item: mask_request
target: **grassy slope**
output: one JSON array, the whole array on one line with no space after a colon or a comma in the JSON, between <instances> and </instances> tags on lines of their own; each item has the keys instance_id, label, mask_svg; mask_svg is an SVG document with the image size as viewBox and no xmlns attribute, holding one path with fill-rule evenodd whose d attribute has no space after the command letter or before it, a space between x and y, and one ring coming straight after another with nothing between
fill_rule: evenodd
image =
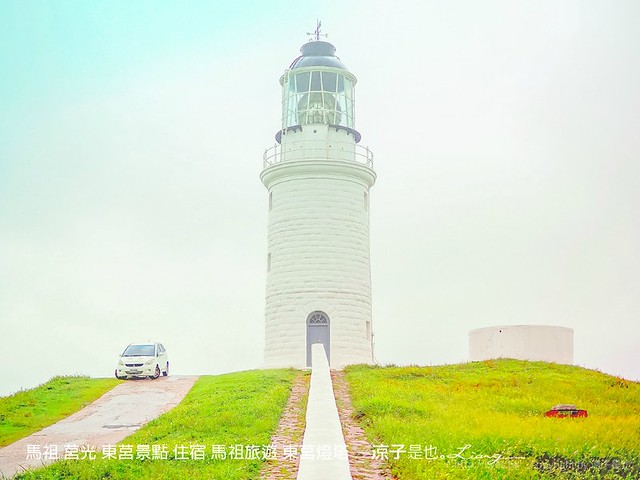
<instances>
[{"instance_id":1,"label":"grassy slope","mask_svg":"<svg viewBox=\"0 0 640 480\"><path fill-rule=\"evenodd\" d=\"M166 445L169 452L169 460L102 460L99 452L96 460L75 460L58 462L44 469L22 475L16 478L58 479L62 478L85 479L103 478L118 479L200 479L223 479L227 480L256 478L263 460L211 460L212 445L268 445L289 395L292 379L300 373L293 370L271 370L242 372L210 377L201 377L184 399L176 408L149 423L119 444L132 445L135 456L136 445ZM174 447L184 445L188 448L192 444L205 445L206 460L175 460Z\"/></svg>"},{"instance_id":2,"label":"grassy slope","mask_svg":"<svg viewBox=\"0 0 640 480\"><path fill-rule=\"evenodd\" d=\"M411 445L435 446L430 452L437 460L411 459L408 453L390 461L393 473L400 479L563 478L640 478L640 384L626 381L597 372L571 366L510 360L500 360L438 367L349 367L347 371L356 417L360 419L372 443L379 445L404 444L406 449ZM587 419L548 419L543 413L557 403L573 403L589 411ZM445 456L457 454L464 445L471 445L461 456L497 455L524 457L524 460L500 460L491 466L488 458L465 460Z\"/></svg>"},{"instance_id":3,"label":"grassy slope","mask_svg":"<svg viewBox=\"0 0 640 480\"><path fill-rule=\"evenodd\" d=\"M8 397L0 397L0 448L58 421L72 414L98 398L120 382L115 379L91 379L87 377L77 376L73 377L55 377L43 384L33 389L18 392Z\"/></svg>"}]
</instances>

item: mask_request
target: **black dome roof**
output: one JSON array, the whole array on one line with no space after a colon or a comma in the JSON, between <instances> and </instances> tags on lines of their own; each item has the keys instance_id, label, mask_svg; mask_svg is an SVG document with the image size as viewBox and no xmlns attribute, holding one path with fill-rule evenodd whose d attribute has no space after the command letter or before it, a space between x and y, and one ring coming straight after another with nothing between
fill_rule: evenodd
<instances>
[{"instance_id":1,"label":"black dome roof","mask_svg":"<svg viewBox=\"0 0 640 480\"><path fill-rule=\"evenodd\" d=\"M328 42L316 40L317 41L311 41L303 45L300 49L302 55L295 59L290 66L290 69L307 67L320 66L333 67L349 71L346 67L335 54L336 50L334 46Z\"/></svg>"}]
</instances>

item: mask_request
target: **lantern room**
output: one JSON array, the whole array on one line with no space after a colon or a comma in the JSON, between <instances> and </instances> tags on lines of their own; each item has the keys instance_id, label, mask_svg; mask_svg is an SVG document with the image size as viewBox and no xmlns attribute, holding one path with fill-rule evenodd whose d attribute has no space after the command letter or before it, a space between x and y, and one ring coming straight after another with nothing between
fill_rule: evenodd
<instances>
[{"instance_id":1,"label":"lantern room","mask_svg":"<svg viewBox=\"0 0 640 480\"><path fill-rule=\"evenodd\" d=\"M328 42L316 40L307 43L300 48L301 56L295 59L280 80L283 90L283 105L282 128L285 132L288 128L309 124L326 124L354 129L354 87L356 79L335 55L335 47Z\"/></svg>"}]
</instances>

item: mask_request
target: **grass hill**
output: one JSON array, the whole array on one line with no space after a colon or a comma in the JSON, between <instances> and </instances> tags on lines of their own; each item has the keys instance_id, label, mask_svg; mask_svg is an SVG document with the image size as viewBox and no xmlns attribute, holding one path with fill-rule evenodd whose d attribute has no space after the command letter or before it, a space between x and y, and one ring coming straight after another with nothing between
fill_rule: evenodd
<instances>
[{"instance_id":1,"label":"grass hill","mask_svg":"<svg viewBox=\"0 0 640 480\"><path fill-rule=\"evenodd\" d=\"M246 480L256 478L263 462L258 456L263 445L268 445L287 400L294 377L303 373L295 370L266 370L234 373L225 375L200 377L192 389L178 406L149 423L122 441L114 453L114 458L104 458L99 449L93 455L96 459L81 459L60 461L41 469L17 475L16 479L202 479ZM214 451L220 454L212 459Z\"/></svg>"},{"instance_id":2,"label":"grass hill","mask_svg":"<svg viewBox=\"0 0 640 480\"><path fill-rule=\"evenodd\" d=\"M27 390L22 390L10 396L0 398L0 448L54 423L74 413L95 400L119 383L117 379L93 379L82 376L58 376L35 388Z\"/></svg>"},{"instance_id":3,"label":"grass hill","mask_svg":"<svg viewBox=\"0 0 640 480\"><path fill-rule=\"evenodd\" d=\"M574 366L511 360L498 360L433 367L383 367L352 366L346 370L355 412L374 446L373 453L388 455L393 475L400 479L477 479L640 478L640 384ZM588 410L588 418L544 418L544 412L559 403L571 403Z\"/></svg>"},{"instance_id":4,"label":"grass hill","mask_svg":"<svg viewBox=\"0 0 640 480\"><path fill-rule=\"evenodd\" d=\"M640 479L640 384L579 367L533 362L500 360L433 367L387 367L353 366L346 369L356 419L362 424L373 446L372 454L385 456L395 477L400 480L443 479ZM43 469L22 474L19 479L89 479L100 478L123 479L163 478L216 479L256 479L263 460L247 457L251 445L259 450L268 443L287 400L293 379L302 372L291 370L273 370L234 373L212 377L201 377L179 406L146 425L119 444L133 451L133 459L100 459L62 461ZM588 418L545 418L543 413L558 403L573 403L589 412ZM54 408L56 402L21 399L21 407L13 415ZM166 459L135 458L140 446L165 445ZM211 458L213 446L225 445L226 458ZM242 445L245 458L234 458L230 453L235 445ZM205 457L193 456L192 446L204 446ZM46 385L39 387L41 395L56 389ZM73 380L66 379L63 388L73 390ZM0 413L4 411L6 399L0 399Z\"/></svg>"}]
</instances>

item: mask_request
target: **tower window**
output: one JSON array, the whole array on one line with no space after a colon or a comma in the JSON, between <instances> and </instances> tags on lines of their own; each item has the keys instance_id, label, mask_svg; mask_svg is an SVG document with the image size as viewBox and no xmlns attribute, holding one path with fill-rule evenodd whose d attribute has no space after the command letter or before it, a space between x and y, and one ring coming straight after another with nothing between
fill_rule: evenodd
<instances>
[{"instance_id":1,"label":"tower window","mask_svg":"<svg viewBox=\"0 0 640 480\"><path fill-rule=\"evenodd\" d=\"M269 211L271 211L273 206L273 192L270 192L269 195Z\"/></svg>"},{"instance_id":2,"label":"tower window","mask_svg":"<svg viewBox=\"0 0 640 480\"><path fill-rule=\"evenodd\" d=\"M364 207L365 211L368 211L368 193L366 192L364 192Z\"/></svg>"},{"instance_id":3,"label":"tower window","mask_svg":"<svg viewBox=\"0 0 640 480\"><path fill-rule=\"evenodd\" d=\"M317 311L310 314L307 319L307 323L310 325L328 325L329 323L329 319L327 315L323 312Z\"/></svg>"},{"instance_id":4,"label":"tower window","mask_svg":"<svg viewBox=\"0 0 640 480\"><path fill-rule=\"evenodd\" d=\"M270 272L271 268L271 254L269 251L267 259L267 272Z\"/></svg>"}]
</instances>

